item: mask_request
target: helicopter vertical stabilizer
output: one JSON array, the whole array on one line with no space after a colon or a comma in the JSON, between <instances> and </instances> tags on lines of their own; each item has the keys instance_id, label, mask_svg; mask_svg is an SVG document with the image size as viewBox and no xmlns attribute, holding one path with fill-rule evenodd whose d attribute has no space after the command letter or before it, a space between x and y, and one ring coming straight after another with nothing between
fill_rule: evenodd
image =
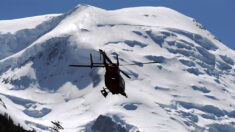
<instances>
[{"instance_id":1,"label":"helicopter vertical stabilizer","mask_svg":"<svg viewBox=\"0 0 235 132\"><path fill-rule=\"evenodd\" d=\"M90 59L91 63L90 68L93 68L94 65L92 57L92 54L90 54Z\"/></svg>"}]
</instances>

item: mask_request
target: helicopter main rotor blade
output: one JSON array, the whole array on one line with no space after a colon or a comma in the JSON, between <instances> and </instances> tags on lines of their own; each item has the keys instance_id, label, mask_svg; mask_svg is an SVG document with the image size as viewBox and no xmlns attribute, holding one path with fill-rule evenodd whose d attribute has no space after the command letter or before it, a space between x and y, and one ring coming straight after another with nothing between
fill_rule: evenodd
<instances>
[{"instance_id":1,"label":"helicopter main rotor blade","mask_svg":"<svg viewBox=\"0 0 235 132\"><path fill-rule=\"evenodd\" d=\"M154 61L156 62L150 62L142 63L138 63L128 64L120 65L118 66L123 66L134 65L147 64L161 63L162 62L158 62ZM125 75L127 78L131 78L129 75L120 69L119 69L121 73Z\"/></svg>"},{"instance_id":2,"label":"helicopter main rotor blade","mask_svg":"<svg viewBox=\"0 0 235 132\"><path fill-rule=\"evenodd\" d=\"M127 78L131 78L129 75L120 69L119 69L121 73L125 75Z\"/></svg>"},{"instance_id":3,"label":"helicopter main rotor blade","mask_svg":"<svg viewBox=\"0 0 235 132\"><path fill-rule=\"evenodd\" d=\"M71 67L90 67L92 66L90 65L68 65ZM103 65L94 65L92 67L106 67Z\"/></svg>"},{"instance_id":4,"label":"helicopter main rotor blade","mask_svg":"<svg viewBox=\"0 0 235 132\"><path fill-rule=\"evenodd\" d=\"M118 66L126 66L131 65L135 65L148 64L160 63L162 62L148 62L144 63L139 63L127 64L123 64Z\"/></svg>"}]
</instances>

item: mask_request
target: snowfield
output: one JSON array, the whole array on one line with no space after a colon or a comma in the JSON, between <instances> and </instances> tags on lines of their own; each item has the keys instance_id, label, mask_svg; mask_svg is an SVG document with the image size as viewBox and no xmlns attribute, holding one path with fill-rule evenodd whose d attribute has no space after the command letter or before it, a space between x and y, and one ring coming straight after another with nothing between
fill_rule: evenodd
<instances>
[{"instance_id":1,"label":"snowfield","mask_svg":"<svg viewBox=\"0 0 235 132\"><path fill-rule=\"evenodd\" d=\"M235 132L235 52L227 47L195 20L169 8L163 7L139 7L108 11L88 5L79 5L67 13L47 15L13 20L0 20L0 114L8 113L16 123L20 123L25 129L33 129L44 132L51 131L51 121L60 121L64 128L63 132L95 132L99 131L106 132L124 132L128 131L133 132L172 132L206 131L215 132ZM100 62L98 49L104 49L115 63L115 54L119 54L121 64L155 61L161 61L159 64L128 66L120 67L130 75L131 79L125 78L127 98L120 95L109 95L105 99L99 91L104 87L104 69L74 68L67 66L71 64L90 64L89 56L91 52L95 62Z\"/></svg>"}]
</instances>

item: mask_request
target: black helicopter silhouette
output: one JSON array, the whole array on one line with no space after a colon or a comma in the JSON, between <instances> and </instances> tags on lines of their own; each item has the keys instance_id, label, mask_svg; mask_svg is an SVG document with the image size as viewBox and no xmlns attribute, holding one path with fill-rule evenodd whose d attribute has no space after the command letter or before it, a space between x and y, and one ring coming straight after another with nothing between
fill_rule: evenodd
<instances>
[{"instance_id":1,"label":"black helicopter silhouette","mask_svg":"<svg viewBox=\"0 0 235 132\"><path fill-rule=\"evenodd\" d=\"M113 63L109 57L106 54L103 50L99 49L99 54L103 56L103 63L93 63L92 54L90 54L90 58L91 64L89 65L70 65L68 66L75 67L91 67L89 68L98 67L104 67L106 70L104 77L105 75L105 84L107 88L103 88L103 90L101 90L102 95L105 97L107 96L110 91L113 94L120 94L126 97L126 98L128 97L126 93L125 92L125 82L120 73L121 73L127 77L127 78L131 78L129 75L119 68L119 66L135 65L146 64L159 63L161 62L155 62L139 63L120 65L119 63L119 59L117 54L116 53L117 63ZM108 90L109 90L109 92L105 91Z\"/></svg>"}]
</instances>

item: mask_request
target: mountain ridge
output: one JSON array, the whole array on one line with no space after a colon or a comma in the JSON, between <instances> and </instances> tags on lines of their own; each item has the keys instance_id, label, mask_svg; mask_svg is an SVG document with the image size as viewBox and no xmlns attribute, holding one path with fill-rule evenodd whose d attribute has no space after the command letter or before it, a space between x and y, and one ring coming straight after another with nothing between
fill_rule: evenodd
<instances>
[{"instance_id":1,"label":"mountain ridge","mask_svg":"<svg viewBox=\"0 0 235 132\"><path fill-rule=\"evenodd\" d=\"M41 25L44 27L35 29L36 33L45 28L45 32L40 35L30 42L18 52L13 53L0 60L0 98L6 107L0 107L0 113L6 112L14 119L20 122L23 127L32 128L38 131L49 131L50 120L59 120L63 122L64 131L85 131L99 115L107 115L113 119L118 118L124 128L129 125L128 131L166 131L176 130L181 131L220 131L223 127L230 131L235 130L232 126L234 122L234 103L235 67L234 63L235 53L220 42L207 30L193 19L168 8L160 7L145 7L131 8L109 11L86 5L79 5L67 13L57 16L51 21L52 25ZM89 53L93 53L94 61L99 61L98 50L100 48L105 50L112 60L115 60L113 55L120 54L120 63L158 61L162 63L155 65L141 65L122 68L132 77L131 81L126 79L126 92L130 98L126 99L119 96L110 95L105 99L99 92L104 85L103 80L104 69L76 69L68 67L69 64L89 64Z\"/></svg>"}]
</instances>

